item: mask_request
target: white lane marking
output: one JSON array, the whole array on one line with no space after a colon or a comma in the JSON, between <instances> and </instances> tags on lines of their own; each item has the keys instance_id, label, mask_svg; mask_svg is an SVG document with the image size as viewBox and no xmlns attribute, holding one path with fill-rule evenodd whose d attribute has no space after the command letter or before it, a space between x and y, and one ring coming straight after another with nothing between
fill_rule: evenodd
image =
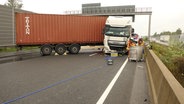
<instances>
[{"instance_id":1,"label":"white lane marking","mask_svg":"<svg viewBox=\"0 0 184 104\"><path fill-rule=\"evenodd\" d=\"M98 53L94 53L94 54L89 55L90 57L96 55Z\"/></svg>"},{"instance_id":2,"label":"white lane marking","mask_svg":"<svg viewBox=\"0 0 184 104\"><path fill-rule=\"evenodd\" d=\"M145 68L141 65L140 65L138 66L136 67L138 68Z\"/></svg>"},{"instance_id":3,"label":"white lane marking","mask_svg":"<svg viewBox=\"0 0 184 104\"><path fill-rule=\"evenodd\" d=\"M103 93L99 100L98 100L96 104L103 104L106 98L114 85L120 75L128 61L128 57L126 60L119 70L116 74L113 79L110 83L106 89Z\"/></svg>"}]
</instances>

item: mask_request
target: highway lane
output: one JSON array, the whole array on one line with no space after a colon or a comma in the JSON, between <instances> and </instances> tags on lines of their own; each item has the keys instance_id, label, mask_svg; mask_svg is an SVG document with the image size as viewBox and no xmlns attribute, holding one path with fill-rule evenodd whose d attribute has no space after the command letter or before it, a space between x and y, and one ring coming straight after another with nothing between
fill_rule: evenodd
<instances>
[{"instance_id":1,"label":"highway lane","mask_svg":"<svg viewBox=\"0 0 184 104\"><path fill-rule=\"evenodd\" d=\"M106 62L105 57L102 53L90 52L82 52L77 55L50 56L44 57L39 57L27 60L22 61L18 61L10 63L0 64L0 103L23 104L95 104L99 100L103 93L118 71L127 58L127 56L123 56L119 57L113 59L115 64L111 65L107 65ZM148 86L145 71L145 63L143 62L135 63L137 62L128 62L118 78L104 102L104 104L136 104L149 104Z\"/></svg>"}]
</instances>

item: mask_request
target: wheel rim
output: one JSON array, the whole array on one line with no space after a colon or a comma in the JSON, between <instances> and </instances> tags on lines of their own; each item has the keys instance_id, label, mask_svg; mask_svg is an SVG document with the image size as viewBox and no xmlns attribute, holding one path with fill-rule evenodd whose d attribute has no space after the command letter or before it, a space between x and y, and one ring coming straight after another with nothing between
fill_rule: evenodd
<instances>
[{"instance_id":1,"label":"wheel rim","mask_svg":"<svg viewBox=\"0 0 184 104\"><path fill-rule=\"evenodd\" d=\"M64 51L64 49L60 47L58 50L59 53L60 51L60 53Z\"/></svg>"},{"instance_id":2,"label":"wheel rim","mask_svg":"<svg viewBox=\"0 0 184 104\"><path fill-rule=\"evenodd\" d=\"M44 53L48 54L50 51L50 49L49 48L45 48L44 51Z\"/></svg>"},{"instance_id":3,"label":"wheel rim","mask_svg":"<svg viewBox=\"0 0 184 104\"><path fill-rule=\"evenodd\" d=\"M62 44L60 44L56 46L55 51L60 55L64 54L66 50L66 47Z\"/></svg>"},{"instance_id":4,"label":"wheel rim","mask_svg":"<svg viewBox=\"0 0 184 104\"><path fill-rule=\"evenodd\" d=\"M77 47L73 47L72 50L75 54L76 53L78 52L78 48Z\"/></svg>"},{"instance_id":5,"label":"wheel rim","mask_svg":"<svg viewBox=\"0 0 184 104\"><path fill-rule=\"evenodd\" d=\"M73 54L77 54L78 53L80 49L80 45L76 44L72 44L71 46L70 44L69 51L69 52Z\"/></svg>"},{"instance_id":6,"label":"wheel rim","mask_svg":"<svg viewBox=\"0 0 184 104\"><path fill-rule=\"evenodd\" d=\"M52 50L51 46L47 45L46 45L42 47L41 50L44 56L45 55L50 55L52 51Z\"/></svg>"}]
</instances>

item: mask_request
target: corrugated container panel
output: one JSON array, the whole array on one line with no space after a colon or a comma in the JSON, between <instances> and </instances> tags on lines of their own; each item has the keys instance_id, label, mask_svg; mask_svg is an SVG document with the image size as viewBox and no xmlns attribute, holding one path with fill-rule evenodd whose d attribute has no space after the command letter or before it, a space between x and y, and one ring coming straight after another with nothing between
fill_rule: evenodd
<instances>
[{"instance_id":1,"label":"corrugated container panel","mask_svg":"<svg viewBox=\"0 0 184 104\"><path fill-rule=\"evenodd\" d=\"M103 36L102 31L105 25L105 22L107 17L88 16L84 16L64 15L60 15L40 14L35 14L17 13L16 16L16 31L17 37L16 41L18 45L28 45L49 44L54 44L63 43L68 44L75 43L79 43L81 44L86 43L90 44L91 43L102 43L103 41Z\"/></svg>"}]
</instances>

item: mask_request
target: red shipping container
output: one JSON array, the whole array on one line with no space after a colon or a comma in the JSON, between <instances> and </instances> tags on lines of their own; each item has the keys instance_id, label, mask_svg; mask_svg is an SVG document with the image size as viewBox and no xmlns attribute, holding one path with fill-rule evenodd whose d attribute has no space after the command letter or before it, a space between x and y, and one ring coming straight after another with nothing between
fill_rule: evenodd
<instances>
[{"instance_id":1,"label":"red shipping container","mask_svg":"<svg viewBox=\"0 0 184 104\"><path fill-rule=\"evenodd\" d=\"M101 16L87 16L67 15L60 15L42 14L22 13L16 13L16 44L19 45L32 45L53 44L60 44L58 43L66 44L70 44L74 43L81 44L96 44L103 43L103 39L104 37L102 33L107 17Z\"/></svg>"}]
</instances>

